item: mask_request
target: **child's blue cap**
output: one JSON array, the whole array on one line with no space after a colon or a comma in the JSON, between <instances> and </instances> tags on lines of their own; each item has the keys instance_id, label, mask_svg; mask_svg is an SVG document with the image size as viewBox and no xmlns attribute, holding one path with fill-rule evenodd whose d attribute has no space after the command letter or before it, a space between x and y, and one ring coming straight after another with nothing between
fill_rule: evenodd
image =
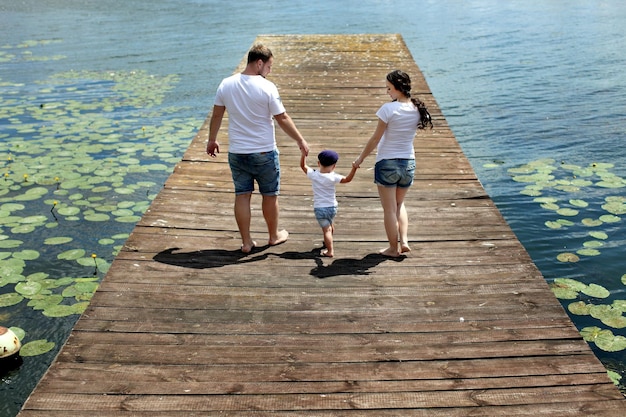
<instances>
[{"instance_id":1,"label":"child's blue cap","mask_svg":"<svg viewBox=\"0 0 626 417\"><path fill-rule=\"evenodd\" d=\"M330 166L336 163L337 163L339 157L337 153L338 152L336 152L332 150L324 150L318 154L318 159L321 165L324 166Z\"/></svg>"}]
</instances>

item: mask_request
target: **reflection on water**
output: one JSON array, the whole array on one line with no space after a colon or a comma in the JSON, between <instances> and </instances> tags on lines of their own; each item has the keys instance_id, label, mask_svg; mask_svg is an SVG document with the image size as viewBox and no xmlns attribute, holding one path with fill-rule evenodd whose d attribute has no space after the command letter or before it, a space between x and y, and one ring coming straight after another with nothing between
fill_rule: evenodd
<instances>
[{"instance_id":1,"label":"reflection on water","mask_svg":"<svg viewBox=\"0 0 626 417\"><path fill-rule=\"evenodd\" d=\"M557 0L546 2L425 1L399 0L392 2L368 0L325 1L252 1L185 0L84 2L79 0L19 1L0 0L0 25L3 33L0 53L0 167L13 166L10 190L0 199L26 194L28 189L46 188L46 193L1 217L33 217L34 223L0 224L0 239L22 241L21 247L0 249L0 254L34 249L41 254L37 259L24 261L23 277L44 271L54 278L91 276L93 270L73 260L59 260L56 256L67 248L41 244L41 236L72 237L74 246L84 249L88 262L92 252L108 263L123 240L112 237L129 232L133 225L111 219L141 215L141 203L155 194L209 110L217 83L235 68L257 35L269 33L401 33L422 70L445 116L483 184L548 281L563 277L596 283L610 289L612 299L624 299L624 286L619 279L626 271L623 253L624 220L613 223L605 232L609 235L597 256L584 256L576 263L560 263L555 257L566 249L577 252L588 238L579 218L576 227L548 228L546 222L555 220L555 211L546 209L524 192L526 184L513 181L509 170L539 159L552 158L557 164L587 166L592 163L612 163L612 174L625 178L626 74L626 9L619 0L596 2ZM25 328L33 339L51 340L60 347L77 317L50 318L23 303L0 309L0 322ZM54 356L54 351L25 361L19 371L3 375L0 390L0 415L14 415ZM141 74L171 81L155 106L131 100L124 85L102 76L95 80L84 74ZM101 191L65 187L78 179L65 179L58 196L52 167L60 162L86 172L88 164L97 163L100 174L112 171L112 181L92 185ZM585 216L598 218L598 203L606 196L594 188L559 201L588 200L592 209ZM604 352L590 344L605 366L623 371L626 358L623 352ZM53 147L74 145L52 161L29 151L56 152ZM571 315L578 328L598 325L592 317ZM59 208L79 207L80 214L66 214L50 211L56 199ZM148 171L119 173L136 166L152 166ZM81 173L81 177L107 179L94 171ZM13 291L13 283L0 287L0 294ZM37 163L18 171L25 158ZM55 76L72 73L84 75L81 79ZM103 121L120 123L111 132ZM93 109L80 108L84 103L97 103ZM81 159L74 160L75 149L80 149ZM90 233L76 233L88 224ZM623 187L610 193L623 196ZM26 173L32 184L22 184ZM614 329L615 333L626 335L625 329ZM9 153L19 158L7 162ZM95 221L107 215L111 221Z\"/></svg>"}]
</instances>

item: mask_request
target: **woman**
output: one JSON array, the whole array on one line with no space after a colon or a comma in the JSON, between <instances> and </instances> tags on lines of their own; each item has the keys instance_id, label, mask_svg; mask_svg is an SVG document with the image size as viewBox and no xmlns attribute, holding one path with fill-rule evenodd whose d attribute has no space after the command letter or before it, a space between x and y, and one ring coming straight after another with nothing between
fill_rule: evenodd
<instances>
[{"instance_id":1,"label":"woman","mask_svg":"<svg viewBox=\"0 0 626 417\"><path fill-rule=\"evenodd\" d=\"M377 185L380 198L384 213L384 224L389 246L378 253L385 256L398 257L411 250L408 241L408 217L404 203L404 199L409 188L412 184L415 170L415 157L413 144L414 136L420 122L420 116L417 105L419 101L410 97L411 84L410 77L398 69L387 74L386 80L387 92L391 98L391 102L383 104L377 112L378 122L376 129L358 158L353 163L358 168L366 157L377 147L374 181Z\"/></svg>"}]
</instances>

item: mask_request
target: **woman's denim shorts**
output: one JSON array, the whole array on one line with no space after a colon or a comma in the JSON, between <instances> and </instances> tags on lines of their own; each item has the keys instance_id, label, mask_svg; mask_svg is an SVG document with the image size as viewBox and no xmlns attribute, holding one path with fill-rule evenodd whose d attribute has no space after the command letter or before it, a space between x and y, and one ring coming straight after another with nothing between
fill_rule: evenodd
<instances>
[{"instance_id":1,"label":"woman's denim shorts","mask_svg":"<svg viewBox=\"0 0 626 417\"><path fill-rule=\"evenodd\" d=\"M279 194L280 186L280 167L278 150L266 152L249 154L239 154L229 153L228 158L233 180L235 191L237 195L250 193L254 191L254 182L256 181L258 185L260 194L270 196L274 196Z\"/></svg>"},{"instance_id":2,"label":"woman's denim shorts","mask_svg":"<svg viewBox=\"0 0 626 417\"><path fill-rule=\"evenodd\" d=\"M332 224L337 213L338 207L321 207L319 208L314 208L315 216L320 226L324 228Z\"/></svg>"},{"instance_id":3,"label":"woman's denim shorts","mask_svg":"<svg viewBox=\"0 0 626 417\"><path fill-rule=\"evenodd\" d=\"M375 165L375 171L374 182L378 185L386 187L392 187L396 186L402 188L410 187L412 185L416 166L415 159L384 159L379 161Z\"/></svg>"}]
</instances>

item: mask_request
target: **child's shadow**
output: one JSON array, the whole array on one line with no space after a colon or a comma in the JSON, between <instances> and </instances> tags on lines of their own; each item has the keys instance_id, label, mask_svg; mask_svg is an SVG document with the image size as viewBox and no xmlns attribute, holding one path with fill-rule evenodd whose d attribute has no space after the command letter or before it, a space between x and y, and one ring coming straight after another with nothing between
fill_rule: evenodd
<instances>
[{"instance_id":1,"label":"child's shadow","mask_svg":"<svg viewBox=\"0 0 626 417\"><path fill-rule=\"evenodd\" d=\"M344 275L369 275L371 269L385 261L391 261L400 262L406 257L390 258L376 253L374 254L369 254L360 259L348 258L342 258L334 260L330 265L324 265L320 257L316 258L316 262L317 266L309 272L311 275L321 279Z\"/></svg>"},{"instance_id":2,"label":"child's shadow","mask_svg":"<svg viewBox=\"0 0 626 417\"><path fill-rule=\"evenodd\" d=\"M324 258L320 253L320 248L309 252L287 252L277 255L281 258L286 259L313 259L317 266L310 271L310 275L322 279L338 276L361 275L369 275L371 269L383 262L389 260L397 262L401 262L405 257L392 258L377 254L369 254L360 259L348 258L334 258L331 264L325 266L322 260Z\"/></svg>"}]
</instances>

